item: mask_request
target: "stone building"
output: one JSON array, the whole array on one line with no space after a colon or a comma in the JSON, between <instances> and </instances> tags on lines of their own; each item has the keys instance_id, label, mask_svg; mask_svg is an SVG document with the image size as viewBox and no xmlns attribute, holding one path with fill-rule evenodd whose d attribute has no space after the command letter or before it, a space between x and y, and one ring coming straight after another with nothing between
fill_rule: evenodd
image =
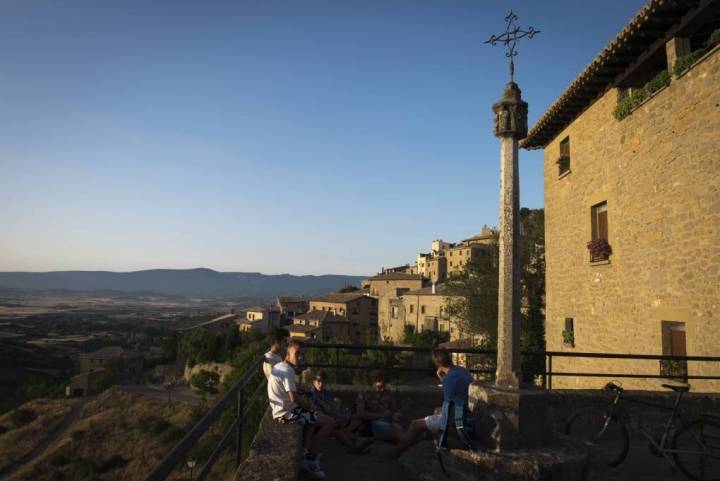
<instances>
[{"instance_id":1,"label":"stone building","mask_svg":"<svg viewBox=\"0 0 720 481\"><path fill-rule=\"evenodd\" d=\"M357 325L359 333L352 333L350 337L354 340L358 341L362 340L375 341L378 337L378 299L370 296L365 291L356 291L354 292L344 293L334 292L312 297L309 301L310 311L328 311L345 318L352 324Z\"/></svg>"},{"instance_id":2,"label":"stone building","mask_svg":"<svg viewBox=\"0 0 720 481\"><path fill-rule=\"evenodd\" d=\"M240 331L248 331L252 329L256 329L264 334L268 333L274 328L279 327L280 321L280 311L274 306L256 306L246 310L244 319L239 321L238 324Z\"/></svg>"},{"instance_id":3,"label":"stone building","mask_svg":"<svg viewBox=\"0 0 720 481\"><path fill-rule=\"evenodd\" d=\"M337 314L329 310L311 310L306 313L299 315L294 318L293 324L287 327L291 337L296 339L323 342L329 341L346 342L363 342L363 332L358 321L350 321L345 316Z\"/></svg>"},{"instance_id":4,"label":"stone building","mask_svg":"<svg viewBox=\"0 0 720 481\"><path fill-rule=\"evenodd\" d=\"M285 324L292 323L294 316L306 313L309 309L307 300L303 297L289 296L278 296L276 299L276 308L279 313L281 324Z\"/></svg>"},{"instance_id":5,"label":"stone building","mask_svg":"<svg viewBox=\"0 0 720 481\"><path fill-rule=\"evenodd\" d=\"M428 330L449 332L451 340L459 339L461 334L456 321L445 312L447 299L445 284L434 284L430 286L405 292L401 297L402 309L400 313L404 325L411 325L417 333Z\"/></svg>"},{"instance_id":6,"label":"stone building","mask_svg":"<svg viewBox=\"0 0 720 481\"><path fill-rule=\"evenodd\" d=\"M716 244L720 228L720 156L717 145L720 131L720 2L667 1L651 0L543 114L521 145L526 148L544 148L546 268L546 347L551 351L720 356L720 257ZM687 375L720 375L719 363L567 358L554 358L554 371L648 374L677 378ZM598 388L610 379L600 377L554 377L553 387ZM627 388L660 389L661 379L620 379ZM720 389L719 381L689 380L695 392Z\"/></svg>"},{"instance_id":7,"label":"stone building","mask_svg":"<svg viewBox=\"0 0 720 481\"><path fill-rule=\"evenodd\" d=\"M403 335L403 324L399 322L392 317L392 308L399 307L395 304L391 305L391 301L396 302L397 298L401 297L403 293L413 290L419 289L427 285L428 281L425 277L419 274L389 273L385 273L369 278L368 280L370 287L370 295L377 298L378 308L379 339L401 340Z\"/></svg>"}]
</instances>

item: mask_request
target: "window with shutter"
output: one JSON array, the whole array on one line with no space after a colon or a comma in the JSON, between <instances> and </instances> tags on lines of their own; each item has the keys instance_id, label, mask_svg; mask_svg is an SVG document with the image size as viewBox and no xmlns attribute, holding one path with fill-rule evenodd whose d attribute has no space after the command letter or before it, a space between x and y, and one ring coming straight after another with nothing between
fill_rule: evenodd
<instances>
[{"instance_id":1,"label":"window with shutter","mask_svg":"<svg viewBox=\"0 0 720 481\"><path fill-rule=\"evenodd\" d=\"M558 175L562 176L565 173L570 171L570 141L569 137L567 137L561 141L559 145L560 147L560 153L559 158L557 162L558 166Z\"/></svg>"},{"instance_id":2,"label":"window with shutter","mask_svg":"<svg viewBox=\"0 0 720 481\"><path fill-rule=\"evenodd\" d=\"M608 221L607 202L603 202L596 205L591 208L592 236L592 240L603 239L607 241L609 240L608 233Z\"/></svg>"},{"instance_id":3,"label":"window with shutter","mask_svg":"<svg viewBox=\"0 0 720 481\"><path fill-rule=\"evenodd\" d=\"M662 355L687 357L686 331L684 322L670 321L662 321L661 325L662 333ZM683 381L687 381L688 369L688 365L686 360L669 359L660 361L660 374L666 377Z\"/></svg>"}]
</instances>

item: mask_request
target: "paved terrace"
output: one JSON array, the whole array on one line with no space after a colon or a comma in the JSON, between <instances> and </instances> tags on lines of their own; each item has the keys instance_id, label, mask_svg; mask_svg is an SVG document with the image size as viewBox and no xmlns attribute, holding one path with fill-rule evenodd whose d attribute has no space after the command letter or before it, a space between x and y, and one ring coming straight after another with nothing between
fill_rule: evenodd
<instances>
[{"instance_id":1,"label":"paved terrace","mask_svg":"<svg viewBox=\"0 0 720 481\"><path fill-rule=\"evenodd\" d=\"M337 443L331 440L324 445L322 464L328 480L351 481L369 480L378 481L413 480L421 481L449 479L441 472L432 442L426 441L417 445L396 461L387 458L393 446L383 442L375 443L370 454L350 455ZM275 480L289 481L310 479L303 475L298 475L300 448L300 428L280 425L264 418L248 459L239 467L236 481ZM684 479L681 473L673 473L665 460L654 457L649 451L647 442L638 433L631 433L631 447L627 460L619 468L611 469L591 466L588 481L666 481ZM597 391L558 391L549 392L551 421L555 430L561 430L569 414L580 406L601 405L610 401L608 394ZM403 424L430 411L441 402L441 394L437 386L399 386L394 389L398 403L403 413ZM491 472L478 476L465 464L457 462L457 452L443 455L452 480L468 481L484 479L491 480L500 479ZM686 411L720 412L720 397L713 395L691 395L683 403ZM330 387L346 405L352 405L361 388L357 386L337 385ZM632 393L655 402L672 403L673 393L656 392ZM654 422L646 411L643 419ZM627 405L628 410L632 412L632 407ZM282 445L290 438L290 443Z\"/></svg>"}]
</instances>

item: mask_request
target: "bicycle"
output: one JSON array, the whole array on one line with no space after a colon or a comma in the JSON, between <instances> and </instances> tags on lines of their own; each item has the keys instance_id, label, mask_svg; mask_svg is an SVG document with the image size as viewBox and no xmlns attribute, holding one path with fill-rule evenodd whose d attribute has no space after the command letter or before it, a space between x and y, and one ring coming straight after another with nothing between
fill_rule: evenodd
<instances>
[{"instance_id":1,"label":"bicycle","mask_svg":"<svg viewBox=\"0 0 720 481\"><path fill-rule=\"evenodd\" d=\"M614 382L610 382L603 389L615 392L614 400L608 408L590 407L580 409L571 415L565 426L565 435L582 440L590 448L592 459L602 465L617 467L626 459L629 449L630 435L627 427L630 417L621 406L622 400L671 411L658 439L645 426L639 425L637 430L649 441L651 453L657 457L664 457L673 469L677 468L689 478L696 481L720 481L720 419L706 414L688 423L683 422L679 408L683 394L691 390L689 385L676 385L662 384L664 388L673 390L677 395L673 406L669 407L624 396L624 389Z\"/></svg>"}]
</instances>

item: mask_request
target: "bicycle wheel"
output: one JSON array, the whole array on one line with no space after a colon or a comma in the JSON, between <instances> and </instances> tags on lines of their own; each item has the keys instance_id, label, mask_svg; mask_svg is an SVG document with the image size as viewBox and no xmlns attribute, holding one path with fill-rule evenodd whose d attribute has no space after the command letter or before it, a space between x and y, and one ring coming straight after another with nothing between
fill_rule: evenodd
<instances>
[{"instance_id":1,"label":"bicycle wheel","mask_svg":"<svg viewBox=\"0 0 720 481\"><path fill-rule=\"evenodd\" d=\"M697 481L720 481L720 422L707 419L699 419L679 429L674 436L672 452L675 461L682 472L690 478Z\"/></svg>"},{"instance_id":2,"label":"bicycle wheel","mask_svg":"<svg viewBox=\"0 0 720 481\"><path fill-rule=\"evenodd\" d=\"M565 426L565 434L579 440L590 447L591 460L595 464L602 466L616 466L623 462L627 456L629 445L629 436L626 426L614 416L607 420L607 413L602 409L590 407L581 409L572 414Z\"/></svg>"}]
</instances>

